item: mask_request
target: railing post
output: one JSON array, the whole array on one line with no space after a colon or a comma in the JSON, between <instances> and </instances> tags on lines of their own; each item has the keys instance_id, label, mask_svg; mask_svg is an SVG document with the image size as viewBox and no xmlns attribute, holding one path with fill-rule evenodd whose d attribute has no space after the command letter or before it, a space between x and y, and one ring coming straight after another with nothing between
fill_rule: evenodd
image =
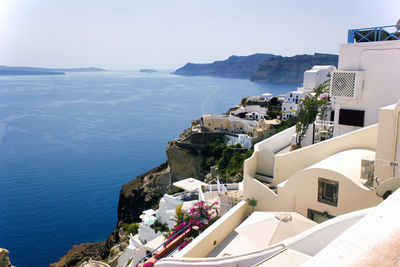
<instances>
[{"instance_id":1,"label":"railing post","mask_svg":"<svg viewBox=\"0 0 400 267\"><path fill-rule=\"evenodd\" d=\"M349 30L348 33L348 43L353 43L354 41L354 31L353 30Z\"/></svg>"}]
</instances>

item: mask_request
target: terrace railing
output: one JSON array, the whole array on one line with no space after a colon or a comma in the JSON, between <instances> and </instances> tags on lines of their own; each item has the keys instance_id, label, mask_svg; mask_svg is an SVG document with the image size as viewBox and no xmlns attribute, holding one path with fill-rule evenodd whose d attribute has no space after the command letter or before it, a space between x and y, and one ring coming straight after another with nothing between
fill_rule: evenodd
<instances>
[{"instance_id":1,"label":"terrace railing","mask_svg":"<svg viewBox=\"0 0 400 267\"><path fill-rule=\"evenodd\" d=\"M350 29L348 32L348 43L359 42L370 42L381 41L396 40L400 40L400 24L398 25L383 26L366 28L354 29Z\"/></svg>"}]
</instances>

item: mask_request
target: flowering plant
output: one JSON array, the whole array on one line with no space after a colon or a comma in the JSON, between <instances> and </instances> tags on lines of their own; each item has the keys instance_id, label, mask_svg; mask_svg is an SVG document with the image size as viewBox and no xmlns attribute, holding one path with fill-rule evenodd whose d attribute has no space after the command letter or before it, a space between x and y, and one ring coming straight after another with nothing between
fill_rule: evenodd
<instances>
[{"instance_id":1,"label":"flowering plant","mask_svg":"<svg viewBox=\"0 0 400 267\"><path fill-rule=\"evenodd\" d=\"M211 206L202 201L199 202L195 203L193 207L188 211L184 214L185 216L176 217L176 223L167 237L168 241L167 243L171 242L178 237L178 233L185 228L191 227L197 231L206 227L209 221L215 216L215 212L212 209L214 205L218 204L218 202L214 202ZM182 248L188 244L192 240L187 240L181 244Z\"/></svg>"}]
</instances>

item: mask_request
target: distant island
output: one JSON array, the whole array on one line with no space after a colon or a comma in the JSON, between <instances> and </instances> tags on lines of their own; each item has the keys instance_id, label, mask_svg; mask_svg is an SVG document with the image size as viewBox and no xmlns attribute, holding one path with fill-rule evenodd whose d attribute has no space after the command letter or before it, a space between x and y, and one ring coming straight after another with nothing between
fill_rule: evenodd
<instances>
[{"instance_id":1,"label":"distant island","mask_svg":"<svg viewBox=\"0 0 400 267\"><path fill-rule=\"evenodd\" d=\"M154 69L153 69L140 69L139 72L148 73L153 73L158 71Z\"/></svg>"},{"instance_id":2,"label":"distant island","mask_svg":"<svg viewBox=\"0 0 400 267\"><path fill-rule=\"evenodd\" d=\"M49 68L27 67L12 67L8 66L0 65L0 75L65 75L65 73L70 72L92 72L107 71L104 69L92 67L86 68Z\"/></svg>"},{"instance_id":3,"label":"distant island","mask_svg":"<svg viewBox=\"0 0 400 267\"><path fill-rule=\"evenodd\" d=\"M301 83L303 80L303 74L306 70L310 69L315 65L333 65L337 67L338 63L338 55L316 53L313 55L298 55L291 57L284 57L271 54L255 54L248 56L230 56L227 60L204 64L187 63L186 65L176 70L173 74L192 76L209 76L229 78L249 79L256 82L285 83Z\"/></svg>"}]
</instances>

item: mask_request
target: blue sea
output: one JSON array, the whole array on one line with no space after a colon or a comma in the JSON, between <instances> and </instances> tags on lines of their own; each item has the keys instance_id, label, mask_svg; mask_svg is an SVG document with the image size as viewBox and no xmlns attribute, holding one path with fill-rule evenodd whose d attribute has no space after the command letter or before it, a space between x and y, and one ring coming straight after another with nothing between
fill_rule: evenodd
<instances>
[{"instance_id":1,"label":"blue sea","mask_svg":"<svg viewBox=\"0 0 400 267\"><path fill-rule=\"evenodd\" d=\"M110 71L91 73L69 73L63 76L0 76L0 248L9 249L11 262L18 267L29 266L44 266L57 261L76 243L104 241L116 226L118 197L121 186L138 175L166 161L165 149L168 141L177 137L180 132L191 124L191 120L198 118L203 114L213 114L222 113L240 102L242 97L268 92L277 95L297 88L297 84L274 85L253 83L247 80L204 77L188 77L172 75L168 72L142 73L135 71Z\"/></svg>"}]
</instances>

